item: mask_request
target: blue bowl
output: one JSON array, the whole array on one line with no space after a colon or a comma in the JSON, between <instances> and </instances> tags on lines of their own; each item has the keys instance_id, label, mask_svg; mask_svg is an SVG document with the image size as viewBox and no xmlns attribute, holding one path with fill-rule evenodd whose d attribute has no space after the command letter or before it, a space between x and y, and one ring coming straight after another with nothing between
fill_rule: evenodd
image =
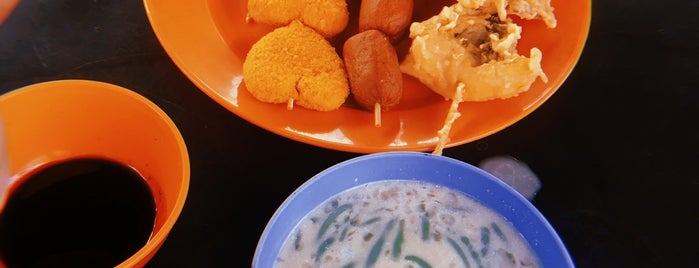
<instances>
[{"instance_id":1,"label":"blue bowl","mask_svg":"<svg viewBox=\"0 0 699 268\"><path fill-rule=\"evenodd\" d=\"M300 221L315 208L332 197L350 188L371 182L395 179L416 180L444 186L461 192L504 216L523 236L540 260L543 267L574 267L573 262L562 241L548 221L531 203L512 188L497 178L482 170L466 163L447 157L424 153L410 152L388 152L361 156L338 164L321 172L302 185L287 198L274 214L263 232L256 249L252 264L253 268L265 268L273 266L286 238Z\"/></svg>"}]
</instances>

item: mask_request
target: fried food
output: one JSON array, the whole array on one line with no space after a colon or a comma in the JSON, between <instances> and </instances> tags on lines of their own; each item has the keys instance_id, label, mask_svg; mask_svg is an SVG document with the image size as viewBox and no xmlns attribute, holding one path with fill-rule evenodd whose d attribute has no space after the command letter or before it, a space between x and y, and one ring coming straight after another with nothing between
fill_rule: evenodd
<instances>
[{"instance_id":1,"label":"fried food","mask_svg":"<svg viewBox=\"0 0 699 268\"><path fill-rule=\"evenodd\" d=\"M276 26L285 26L295 20L299 20L308 26L316 30L326 38L332 37L343 31L346 27L349 21L349 14L345 0L248 0L248 16L255 21Z\"/></svg>"},{"instance_id":2,"label":"fried food","mask_svg":"<svg viewBox=\"0 0 699 268\"><path fill-rule=\"evenodd\" d=\"M529 89L538 76L546 83L547 79L540 65L542 54L536 47L530 50L530 57L519 55L516 49L516 45L521 36L521 27L515 24L508 18L502 19L501 12L507 12L503 5L504 0L461 0L456 4L444 8L439 14L425 21L411 24L410 35L413 41L406 59L401 63L401 71L417 78L431 89L448 99L452 99L459 83L463 84L463 101L483 101L513 97Z\"/></svg>"},{"instance_id":3,"label":"fried food","mask_svg":"<svg viewBox=\"0 0 699 268\"><path fill-rule=\"evenodd\" d=\"M402 92L402 74L400 70L398 58L395 50L386 35L377 30L369 30L356 34L345 41L343 48L343 53L345 64L349 79L351 88L350 89L355 100L364 108L368 110L373 109L376 103L380 104L383 111L387 111L399 103Z\"/></svg>"},{"instance_id":4,"label":"fried food","mask_svg":"<svg viewBox=\"0 0 699 268\"><path fill-rule=\"evenodd\" d=\"M521 37L521 27L512 22L507 13L526 19L542 19L550 29L557 25L549 0L459 0L456 4L443 8L439 14L422 22L413 23L410 28L410 38L414 40L405 59L401 64L401 71L417 78L428 87L445 98L452 101L443 126L438 132L438 141L432 154L441 154L448 141L451 127L459 116L458 105L464 101L482 101L510 98L528 90L538 77L546 83L547 78L541 67L542 52L534 47L529 52L529 57L519 55L516 49L517 42Z\"/></svg>"},{"instance_id":5,"label":"fried food","mask_svg":"<svg viewBox=\"0 0 699 268\"><path fill-rule=\"evenodd\" d=\"M263 37L253 45L247 56L243 65L244 81L249 92L260 101L271 103L287 103L291 101L303 107L320 111L328 111L337 109L344 103L349 94L349 86L343 62L332 45L320 34L298 21L294 21L288 26L278 28Z\"/></svg>"},{"instance_id":6,"label":"fried food","mask_svg":"<svg viewBox=\"0 0 699 268\"><path fill-rule=\"evenodd\" d=\"M550 0L510 0L508 5L507 12L508 12L524 19L532 20L533 19L540 19L544 21L548 28L556 28L557 22L553 12L554 10L550 3Z\"/></svg>"},{"instance_id":7,"label":"fried food","mask_svg":"<svg viewBox=\"0 0 699 268\"><path fill-rule=\"evenodd\" d=\"M517 16L521 18L530 20L535 19L542 19L548 28L555 28L557 23L553 11L554 10L550 3L550 0L458 0L458 3L463 7L465 12L470 15L489 14L498 14L499 19L503 21L506 20L508 13Z\"/></svg>"},{"instance_id":8,"label":"fried food","mask_svg":"<svg viewBox=\"0 0 699 268\"><path fill-rule=\"evenodd\" d=\"M449 140L449 134L454 123L462 114L458 111L459 104L463 101L463 91L464 83L459 83L456 90L451 103L448 110L446 118L442 127L437 133L438 140L434 150L433 154L437 155L441 155L446 144Z\"/></svg>"},{"instance_id":9,"label":"fried food","mask_svg":"<svg viewBox=\"0 0 699 268\"><path fill-rule=\"evenodd\" d=\"M359 105L368 110L374 109L376 118L375 125L380 126L380 112L389 110L398 104L402 95L403 80L396 51L385 34L377 30L367 30L354 35L345 41L343 48L343 56L350 84L350 88L353 98Z\"/></svg>"},{"instance_id":10,"label":"fried food","mask_svg":"<svg viewBox=\"0 0 699 268\"><path fill-rule=\"evenodd\" d=\"M390 38L391 41L395 41L403 36L411 22L414 6L414 0L362 0L359 12L359 30L360 32L372 29L381 31Z\"/></svg>"}]
</instances>

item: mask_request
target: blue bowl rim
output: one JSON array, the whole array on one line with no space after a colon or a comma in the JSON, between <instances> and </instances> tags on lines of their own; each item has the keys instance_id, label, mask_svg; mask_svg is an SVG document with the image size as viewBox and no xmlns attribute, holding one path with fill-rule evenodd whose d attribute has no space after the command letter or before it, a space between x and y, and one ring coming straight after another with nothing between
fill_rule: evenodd
<instances>
[{"instance_id":1,"label":"blue bowl rim","mask_svg":"<svg viewBox=\"0 0 699 268\"><path fill-rule=\"evenodd\" d=\"M320 172L305 182L289 195L278 208L268 222L257 244L252 263L252 268L272 267L285 239L291 231L306 214L331 197L347 189L370 182L397 179L422 181L447 187L467 195L502 215L517 228L541 261L543 267L575 267L573 261L564 244L553 227L535 206L510 186L494 176L472 165L449 157L427 153L415 152L384 152L359 156L334 165ZM384 173L388 171L407 173L415 171L433 173L441 176L425 178L423 173L418 177L359 177L353 175L369 173L373 171ZM465 181L480 183L479 188L475 190L457 183ZM457 172L440 174L447 169L431 169L435 165ZM302 213L294 213L298 206L305 207ZM380 166L378 170L374 169L368 170L361 167ZM427 163L430 165L411 165L411 162ZM335 188L331 192L322 186L329 186ZM287 225L282 231L276 227ZM339 175L340 179L333 179L333 175ZM270 240L275 245L269 246ZM270 239L277 237L276 242ZM312 202L304 202L310 198ZM474 191L481 194L474 195Z\"/></svg>"}]
</instances>

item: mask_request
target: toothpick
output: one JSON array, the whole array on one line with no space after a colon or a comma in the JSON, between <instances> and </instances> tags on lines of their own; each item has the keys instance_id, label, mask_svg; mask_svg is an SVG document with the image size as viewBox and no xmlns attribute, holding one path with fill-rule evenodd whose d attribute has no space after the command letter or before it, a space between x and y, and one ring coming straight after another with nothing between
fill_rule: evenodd
<instances>
[{"instance_id":1,"label":"toothpick","mask_svg":"<svg viewBox=\"0 0 699 268\"><path fill-rule=\"evenodd\" d=\"M287 103L287 110L293 110L294 106L294 99L292 98L290 98Z\"/></svg>"},{"instance_id":2,"label":"toothpick","mask_svg":"<svg viewBox=\"0 0 699 268\"><path fill-rule=\"evenodd\" d=\"M381 107L380 103L376 102L374 106L374 118L376 128L381 126Z\"/></svg>"}]
</instances>

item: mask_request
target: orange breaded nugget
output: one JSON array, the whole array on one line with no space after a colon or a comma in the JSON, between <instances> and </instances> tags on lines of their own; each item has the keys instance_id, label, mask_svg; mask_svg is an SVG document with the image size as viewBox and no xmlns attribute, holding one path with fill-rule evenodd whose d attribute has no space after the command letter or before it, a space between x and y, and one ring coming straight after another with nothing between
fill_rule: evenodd
<instances>
[{"instance_id":1,"label":"orange breaded nugget","mask_svg":"<svg viewBox=\"0 0 699 268\"><path fill-rule=\"evenodd\" d=\"M284 26L295 20L299 20L309 27L314 29L327 38L332 37L343 31L347 26L349 19L349 13L345 0L248 0L248 16L258 22L265 23L277 26Z\"/></svg>"},{"instance_id":2,"label":"orange breaded nugget","mask_svg":"<svg viewBox=\"0 0 699 268\"><path fill-rule=\"evenodd\" d=\"M343 63L336 51L326 39L314 30L297 21L293 21L289 26L278 28L263 37L253 45L247 56L243 65L244 81L249 92L260 101L271 103L286 103L292 100L300 106L319 111L328 111L337 109L344 103L349 94L349 85Z\"/></svg>"}]
</instances>

